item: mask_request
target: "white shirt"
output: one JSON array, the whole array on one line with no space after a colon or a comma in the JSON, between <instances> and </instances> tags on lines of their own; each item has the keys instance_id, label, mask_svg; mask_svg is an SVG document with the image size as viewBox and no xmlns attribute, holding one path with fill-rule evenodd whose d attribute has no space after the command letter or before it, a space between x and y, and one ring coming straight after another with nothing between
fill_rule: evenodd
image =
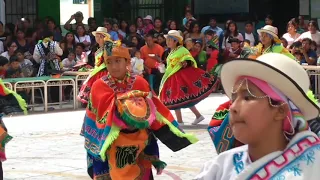
<instances>
[{"instance_id":1,"label":"white shirt","mask_svg":"<svg viewBox=\"0 0 320 180\"><path fill-rule=\"evenodd\" d=\"M286 39L288 43L288 47L292 45L294 43L292 42L296 42L294 41L299 38L300 34L296 33L295 36L291 36L289 33L285 33L282 37Z\"/></svg>"},{"instance_id":2,"label":"white shirt","mask_svg":"<svg viewBox=\"0 0 320 180\"><path fill-rule=\"evenodd\" d=\"M91 39L89 35L86 35L78 38L77 36L73 36L75 37L75 42L78 43L89 42L91 45ZM88 45L85 49L87 52L89 50L89 46Z\"/></svg>"},{"instance_id":3,"label":"white shirt","mask_svg":"<svg viewBox=\"0 0 320 180\"><path fill-rule=\"evenodd\" d=\"M0 54L4 52L4 48L3 43L4 42L0 41Z\"/></svg>"},{"instance_id":4,"label":"white shirt","mask_svg":"<svg viewBox=\"0 0 320 180\"><path fill-rule=\"evenodd\" d=\"M132 70L135 74L140 75L143 73L144 67L144 60L142 59L138 59L137 57L133 57L131 60L131 62Z\"/></svg>"},{"instance_id":5,"label":"white shirt","mask_svg":"<svg viewBox=\"0 0 320 180\"><path fill-rule=\"evenodd\" d=\"M255 39L253 33L247 34L246 32L245 35L244 39L251 41L250 42L250 46L254 46L255 42Z\"/></svg>"},{"instance_id":6,"label":"white shirt","mask_svg":"<svg viewBox=\"0 0 320 180\"><path fill-rule=\"evenodd\" d=\"M8 53L8 51L4 52L0 55L4 57L6 57L9 61L10 57Z\"/></svg>"},{"instance_id":7,"label":"white shirt","mask_svg":"<svg viewBox=\"0 0 320 180\"><path fill-rule=\"evenodd\" d=\"M251 176L256 173L260 175L266 175L260 172L265 172L264 169L258 170L273 160L277 162L283 162L284 156L286 156L288 160L285 163L286 167L281 167L281 172L277 171L280 169L273 167L269 169L272 176L283 176L282 180L283 179L294 180L318 180L320 175L319 169L320 163L320 150L319 145L315 144L311 147L306 146L306 151L301 150L302 151L300 156L302 156L302 153L307 155L312 154L310 157L312 161L309 165L309 161L299 161L299 159L295 159L296 156L289 156L290 153L284 153L283 151L279 151L273 152L263 157L252 163L249 156L248 149L248 145L241 146L224 152L220 154L210 161L205 163L200 173L193 180L242 180L247 179ZM312 142L316 142L315 138L318 138L317 135L310 131L304 131L297 134L292 138L287 146L288 151L292 152L296 152L300 151L300 149L296 147L302 146L308 142L304 139L308 139ZM299 167L300 175L296 176L293 172L288 170L292 169L292 164ZM310 136L314 137L313 140L305 137ZM309 158L306 155L305 158ZM298 142L302 142L301 144Z\"/></svg>"},{"instance_id":8,"label":"white shirt","mask_svg":"<svg viewBox=\"0 0 320 180\"><path fill-rule=\"evenodd\" d=\"M304 39L305 38L309 38L317 43L317 53L319 56L320 52L320 33L318 30L316 33L312 34L311 33L309 30L308 32L306 32L302 34L301 35L300 37L296 39L296 41L300 41Z\"/></svg>"},{"instance_id":9,"label":"white shirt","mask_svg":"<svg viewBox=\"0 0 320 180\"><path fill-rule=\"evenodd\" d=\"M76 65L76 61L74 60L71 61L67 58L66 58L62 61L63 69L64 70L68 70L72 68L72 67Z\"/></svg>"}]
</instances>

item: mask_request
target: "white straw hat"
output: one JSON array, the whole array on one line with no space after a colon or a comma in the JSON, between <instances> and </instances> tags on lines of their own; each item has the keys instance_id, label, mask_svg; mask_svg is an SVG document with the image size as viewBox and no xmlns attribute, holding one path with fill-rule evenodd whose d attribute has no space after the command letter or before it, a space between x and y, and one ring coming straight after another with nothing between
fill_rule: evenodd
<instances>
[{"instance_id":1,"label":"white straw hat","mask_svg":"<svg viewBox=\"0 0 320 180\"><path fill-rule=\"evenodd\" d=\"M311 100L307 97L307 93L309 90L310 85L310 81L307 73L303 67L295 61L288 57L284 55L277 53L268 53L263 55L262 55L255 60L251 59L238 59L230 61L223 65L221 72L221 80L222 84L227 96L231 99L231 91L238 78L242 76L248 76L256 78L264 81L270 84L281 91L288 98L300 109L306 120L310 120L318 117L319 113L319 107Z\"/></svg>"},{"instance_id":2,"label":"white straw hat","mask_svg":"<svg viewBox=\"0 0 320 180\"><path fill-rule=\"evenodd\" d=\"M97 30L92 32L92 33L95 37L97 33L99 34L103 34L105 36L109 36L110 37L109 33L108 35L108 30L104 27L98 27Z\"/></svg>"},{"instance_id":3,"label":"white straw hat","mask_svg":"<svg viewBox=\"0 0 320 180\"><path fill-rule=\"evenodd\" d=\"M171 30L167 33L169 34L164 35L165 38L167 38L171 36L172 37L174 37L178 39L180 44L184 43L183 42L183 37L182 37L180 32L176 30Z\"/></svg>"},{"instance_id":4,"label":"white straw hat","mask_svg":"<svg viewBox=\"0 0 320 180\"><path fill-rule=\"evenodd\" d=\"M269 25L264 26L262 29L258 29L257 31L260 36L262 31L263 32L264 32L269 34L273 36L274 38L279 39L278 34L277 36L278 32L278 29L276 27Z\"/></svg>"}]
</instances>

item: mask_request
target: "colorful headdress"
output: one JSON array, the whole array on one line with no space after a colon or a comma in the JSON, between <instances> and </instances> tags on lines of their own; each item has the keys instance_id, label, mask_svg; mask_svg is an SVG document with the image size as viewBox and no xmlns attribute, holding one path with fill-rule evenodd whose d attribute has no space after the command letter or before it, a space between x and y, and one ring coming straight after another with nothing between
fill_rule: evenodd
<instances>
[{"instance_id":1,"label":"colorful headdress","mask_svg":"<svg viewBox=\"0 0 320 180\"><path fill-rule=\"evenodd\" d=\"M219 50L219 37L216 35L214 35L212 40L208 41L207 44L207 45L212 47L218 50Z\"/></svg>"},{"instance_id":2,"label":"colorful headdress","mask_svg":"<svg viewBox=\"0 0 320 180\"><path fill-rule=\"evenodd\" d=\"M131 58L129 51L129 49L121 46L121 42L120 40L116 41L112 41L109 36L106 36L104 40L105 41L104 46L104 57L106 57L106 59L105 60L109 59L107 57L120 57L124 58L128 60L132 59Z\"/></svg>"}]
</instances>

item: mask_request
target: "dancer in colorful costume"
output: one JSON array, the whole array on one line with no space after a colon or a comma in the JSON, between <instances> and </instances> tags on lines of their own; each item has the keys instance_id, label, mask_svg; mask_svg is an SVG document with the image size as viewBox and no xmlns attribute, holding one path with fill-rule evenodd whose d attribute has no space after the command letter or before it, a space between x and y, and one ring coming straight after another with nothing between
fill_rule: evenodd
<instances>
[{"instance_id":1,"label":"dancer in colorful costume","mask_svg":"<svg viewBox=\"0 0 320 180\"><path fill-rule=\"evenodd\" d=\"M295 59L293 55L284 47L282 46L281 41L278 36L277 33L277 28L269 25L267 25L261 29L258 30L258 35L259 33L261 43L254 47L250 47L250 45L245 46L240 56L241 57L253 58L254 59L260 56L261 55L268 53L278 53L283 54L287 56L292 59Z\"/></svg>"},{"instance_id":2,"label":"dancer in colorful costume","mask_svg":"<svg viewBox=\"0 0 320 180\"><path fill-rule=\"evenodd\" d=\"M190 108L192 112L196 115L196 118L192 124L197 124L203 120L204 118L195 107L196 104L205 98L209 96L216 86L217 78L213 76L201 69L197 68L196 62L188 50L182 46L183 42L183 38L178 31L174 30L170 30L167 35L165 35L168 47L172 49L170 53L167 58L167 68L160 85L160 98L163 103L170 109L175 111L177 117L178 123L183 123L182 118L181 112L181 108Z\"/></svg>"},{"instance_id":3,"label":"dancer in colorful costume","mask_svg":"<svg viewBox=\"0 0 320 180\"><path fill-rule=\"evenodd\" d=\"M24 112L22 113L27 114L27 105L24 99L19 95L17 93L6 88L2 80L0 78L0 97L1 101L0 108L0 155L0 179L3 179L3 173L2 162L6 160L5 149L5 145L13 138L7 132L7 130L2 119L4 114L10 114L20 112Z\"/></svg>"},{"instance_id":4,"label":"dancer in colorful costume","mask_svg":"<svg viewBox=\"0 0 320 180\"><path fill-rule=\"evenodd\" d=\"M103 27L98 27L96 31L92 32L92 33L95 37L96 41L99 45L99 49L95 52L95 66L93 70L90 74L89 76L83 84L78 95L78 100L82 102L85 106L88 102L88 98L91 96L90 95L91 88L94 82L107 74L107 71L106 66L104 62L103 56L104 48L104 41L111 41L110 36L107 32L107 29Z\"/></svg>"},{"instance_id":5,"label":"dancer in colorful costume","mask_svg":"<svg viewBox=\"0 0 320 180\"><path fill-rule=\"evenodd\" d=\"M159 160L159 149L156 138L173 151L178 151L198 141L193 135L186 134L181 130L168 109L162 104L160 100L151 93L148 83L142 77L131 74L127 68L130 66L130 59L129 50L116 43L106 41L104 57L108 72L109 74L99 79L93 84L81 134L85 137L85 146L88 156L88 173L94 180L107 179L119 180L124 179L137 179L146 180L153 179L152 166L154 166L159 175L165 167L166 163Z\"/></svg>"},{"instance_id":6,"label":"dancer in colorful costume","mask_svg":"<svg viewBox=\"0 0 320 180\"><path fill-rule=\"evenodd\" d=\"M278 53L268 53L259 57L255 60L243 58L228 62L222 67L221 76L221 81L227 95L232 101L229 112L230 130L238 141L246 145L235 148L222 153L217 156L212 160L206 163L200 174L193 179L200 180L210 180L215 179L219 180L268 179L288 179L293 180L297 179L314 180L319 179L320 153L320 139L316 134L309 130L308 122L313 119L319 116L319 107L306 95L309 90L310 83L308 75L304 69L297 63L286 56Z\"/></svg>"}]
</instances>

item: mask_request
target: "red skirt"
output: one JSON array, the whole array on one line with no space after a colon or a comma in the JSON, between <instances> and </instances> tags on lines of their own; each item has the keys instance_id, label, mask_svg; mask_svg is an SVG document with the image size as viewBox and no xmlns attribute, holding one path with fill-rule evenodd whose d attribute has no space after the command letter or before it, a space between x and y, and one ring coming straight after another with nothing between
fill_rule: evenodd
<instances>
[{"instance_id":1,"label":"red skirt","mask_svg":"<svg viewBox=\"0 0 320 180\"><path fill-rule=\"evenodd\" d=\"M93 76L85 83L81 86L80 91L78 95L78 100L82 102L83 104L87 104L88 102L88 98L89 100L91 88L94 82L104 76L107 75L107 71L108 70L104 69L103 70L99 72Z\"/></svg>"},{"instance_id":2,"label":"red skirt","mask_svg":"<svg viewBox=\"0 0 320 180\"><path fill-rule=\"evenodd\" d=\"M160 94L160 100L171 110L191 107L195 105L210 95L215 89L218 83L218 79L201 69L192 67L188 67L180 70L167 79L167 80L164 84Z\"/></svg>"}]
</instances>

